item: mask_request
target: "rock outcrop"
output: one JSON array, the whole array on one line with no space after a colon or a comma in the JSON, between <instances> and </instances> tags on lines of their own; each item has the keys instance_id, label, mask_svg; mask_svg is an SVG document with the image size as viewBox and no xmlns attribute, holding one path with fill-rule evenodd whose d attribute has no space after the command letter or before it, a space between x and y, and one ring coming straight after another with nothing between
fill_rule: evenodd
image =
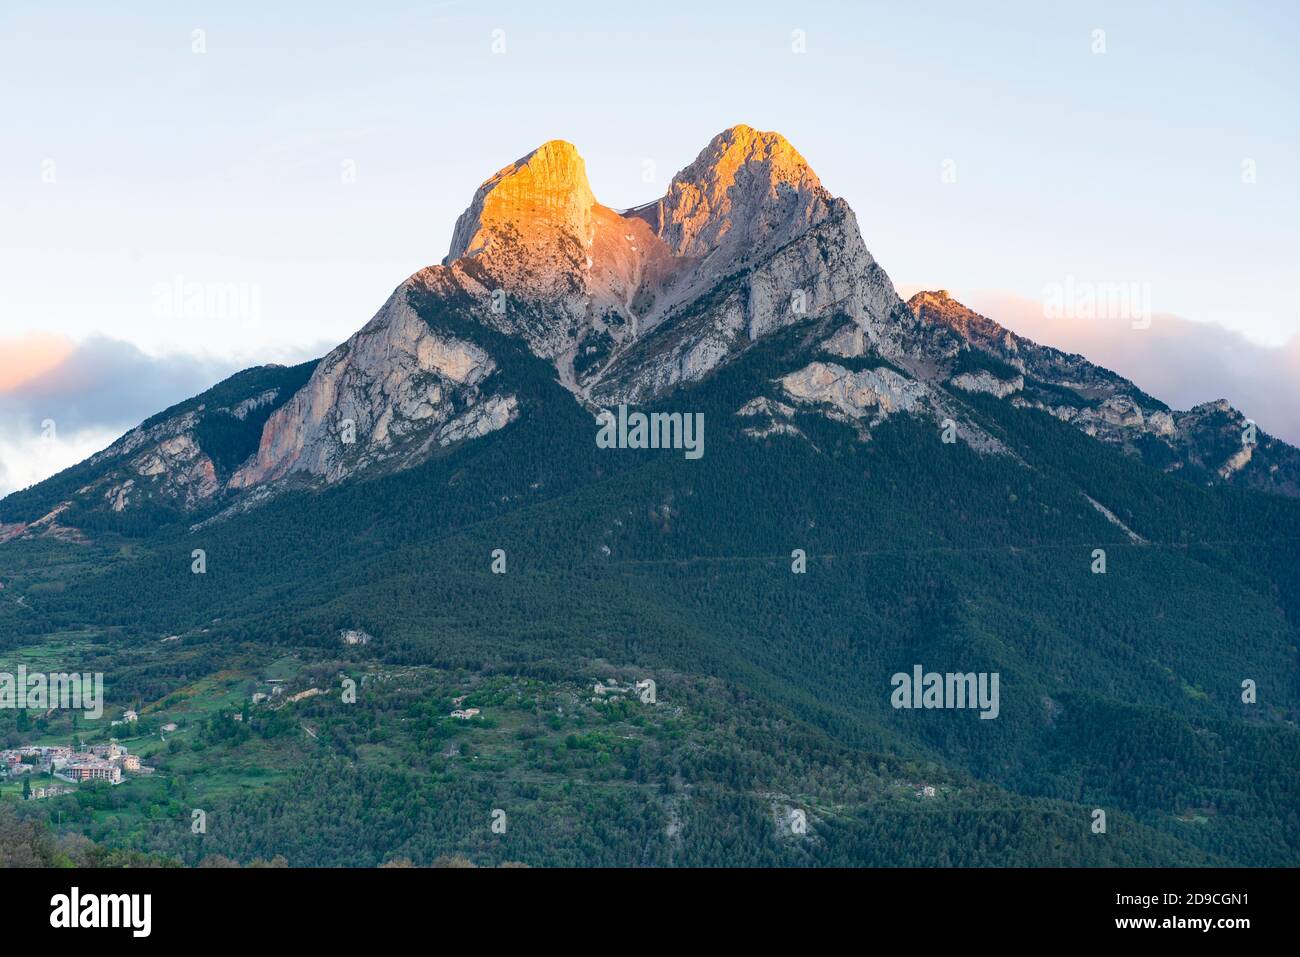
<instances>
[{"instance_id":1,"label":"rock outcrop","mask_svg":"<svg viewBox=\"0 0 1300 957\"><path fill-rule=\"evenodd\" d=\"M491 356L475 344L438 334L408 304L409 287L404 283L361 331L322 360L305 386L267 421L256 455L230 479L231 489L244 489L300 473L333 483L379 461L405 466L421 460L432 448L508 425L517 408L513 396L486 395L482 388L497 367Z\"/></svg>"},{"instance_id":2,"label":"rock outcrop","mask_svg":"<svg viewBox=\"0 0 1300 957\"><path fill-rule=\"evenodd\" d=\"M266 418L304 383L315 363L295 367L267 366L249 369L235 375L202 394L159 413L122 436L109 447L47 481L5 499L12 513L23 516L25 528L16 533L26 538L58 526L43 519L67 513L67 522L84 510L99 510L126 515L148 506L164 510L191 511L204 508L221 498L234 465L251 454Z\"/></svg>"},{"instance_id":3,"label":"rock outcrop","mask_svg":"<svg viewBox=\"0 0 1300 957\"><path fill-rule=\"evenodd\" d=\"M1198 473L1203 481L1230 481L1267 491L1291 495L1300 494L1300 450L1262 432L1226 401L1209 402L1184 412L1171 410L1125 378L1080 356L1044 346L1018 335L957 302L944 290L916 293L907 306L925 324L957 337L959 348L936 350L932 355L938 365L961 363L963 350L1004 363L1008 375L997 375L984 369L953 374L950 384L967 392L987 392L1021 407L1043 411L1080 429L1089 436L1143 458L1165 470Z\"/></svg>"},{"instance_id":4,"label":"rock outcrop","mask_svg":"<svg viewBox=\"0 0 1300 957\"><path fill-rule=\"evenodd\" d=\"M208 513L202 522L257 506L287 484L333 484L369 470L409 468L448 448L501 430L535 410L508 383L522 347L554 368L554 379L589 409L621 403L647 403L708 376L794 326L799 343L782 374L737 411L743 432L756 439L802 438L799 416L820 415L851 427L864 442L887 417L901 415L954 424L957 437L983 454L1007 453L974 411L987 396L1053 415L1097 439L1203 478L1300 495L1300 452L1262 433L1224 402L1175 413L1122 377L1079 356L1036 344L963 306L943 290L917 293L906 305L867 248L849 204L829 192L800 153L779 134L739 125L719 133L671 182L663 197L622 212L598 203L577 149L560 139L545 143L484 180L455 224L447 257L405 280L368 324L315 365L294 371L251 370L146 422L57 481L17 495L24 501L5 535L21 534L72 501L119 513L149 503Z\"/></svg>"},{"instance_id":5,"label":"rock outcrop","mask_svg":"<svg viewBox=\"0 0 1300 957\"><path fill-rule=\"evenodd\" d=\"M77 490L79 495L99 494L114 512L121 512L138 502L147 487L151 495L171 500L187 508L193 508L215 495L221 488L213 461L199 446L195 434L202 410L196 410L168 419L151 427L134 430L113 446L89 459L92 466L126 455L127 461L110 473L107 481L93 482ZM142 480L158 479L151 487Z\"/></svg>"},{"instance_id":6,"label":"rock outcrop","mask_svg":"<svg viewBox=\"0 0 1300 957\"><path fill-rule=\"evenodd\" d=\"M716 280L732 271L737 264L763 259L833 215L833 200L804 158L779 133L758 131L740 124L717 135L691 164L675 175L664 198L636 208L632 214L648 222L673 256L687 260L697 278Z\"/></svg>"},{"instance_id":7,"label":"rock outcrop","mask_svg":"<svg viewBox=\"0 0 1300 957\"><path fill-rule=\"evenodd\" d=\"M584 162L572 144L554 139L496 173L479 187L468 209L459 217L455 225L450 250L442 264L447 265L466 256L491 255L517 251L531 261L547 266L556 264L547 254L561 252L554 244L570 238L586 248L594 231L593 211L597 204L588 181Z\"/></svg>"},{"instance_id":8,"label":"rock outcrop","mask_svg":"<svg viewBox=\"0 0 1300 957\"><path fill-rule=\"evenodd\" d=\"M1001 379L986 371L981 371L976 373L963 372L952 377L949 382L956 387L966 392L991 394L999 398L1004 398L1023 389L1025 381L1021 375L1008 379Z\"/></svg>"}]
</instances>

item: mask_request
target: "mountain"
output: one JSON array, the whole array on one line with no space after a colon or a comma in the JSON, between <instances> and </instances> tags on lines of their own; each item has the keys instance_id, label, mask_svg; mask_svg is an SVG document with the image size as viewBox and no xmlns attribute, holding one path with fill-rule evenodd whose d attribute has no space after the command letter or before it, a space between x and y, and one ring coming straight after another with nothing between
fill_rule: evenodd
<instances>
[{"instance_id":1,"label":"mountain","mask_svg":"<svg viewBox=\"0 0 1300 957\"><path fill-rule=\"evenodd\" d=\"M1015 335L936 292L903 301L865 247L854 216L781 136L740 126L717 135L656 201L622 212L598 204L574 147L553 140L488 178L456 224L448 258L409 277L360 331L315 364L250 370L146 422L99 456L0 502L0 661L68 660L105 673L111 706L139 711L155 775L90 801L98 814L67 816L101 843L196 863L210 853L245 861L284 853L294 865L430 863L450 853L489 863L959 865L1018 864L1291 864L1300 861L1300 661L1300 500L1294 496L1294 451L1218 405L1176 413L1110 371ZM1000 700L989 720L969 708L898 707L891 683L918 667L941 674L999 677ZM658 447L599 443L602 409L655 417ZM214 830L201 843L177 825L191 805L209 808ZM687 417L703 423L699 457L670 441ZM483 823L495 807L515 821L500 841ZM39 716L50 738L74 733L67 715ZM0 736L23 737L10 711L0 711ZM329 692L345 678L357 684L354 702Z\"/></svg>"},{"instance_id":2,"label":"mountain","mask_svg":"<svg viewBox=\"0 0 1300 957\"><path fill-rule=\"evenodd\" d=\"M951 299L946 291L918 292L907 304L923 322L953 331L963 342L963 347L995 361L996 365L955 375L948 383L968 392L984 391L1006 398L1014 405L1045 411L1095 437L1137 455L1154 466L1207 485L1222 481L1282 494L1300 496L1300 451L1252 426L1253 422L1222 398L1179 413L1145 393L1133 383L1076 355L1045 347L1017 335Z\"/></svg>"},{"instance_id":3,"label":"mountain","mask_svg":"<svg viewBox=\"0 0 1300 957\"><path fill-rule=\"evenodd\" d=\"M865 246L851 208L828 192L803 157L782 136L739 125L720 134L671 183L663 198L623 212L600 205L575 147L551 140L487 179L456 223L447 258L402 282L369 324L315 365L284 374L253 369L222 385L220 396L202 396L162 413L85 463L0 505L11 538L60 509L58 525L73 527L86 512L166 507L186 514L247 508L279 490L419 464L436 450L501 429L522 414L518 395L504 385L500 358L480 340L495 331L552 365L557 380L587 409L656 401L680 385L697 382L775 332L798 324L811 329L807 363L743 405L756 434L796 433L787 410L807 405L854 424L865 439L872 423L896 412L955 423L958 437L991 454L1004 450L964 409L963 393L985 392L1044 411L1161 468L1200 483L1228 482L1290 495L1300 494L1300 452L1263 432L1221 400L1178 414L1111 371L1015 335L937 291L918 293L905 305ZM431 324L412 307L415 299L438 304L458 326ZM852 370L844 360L873 358L876 367ZM255 452L246 439L261 428Z\"/></svg>"},{"instance_id":4,"label":"mountain","mask_svg":"<svg viewBox=\"0 0 1300 957\"><path fill-rule=\"evenodd\" d=\"M91 521L98 514L143 514L143 528L178 511L197 511L218 501L241 463L257 449L267 419L302 387L316 365L315 361L288 368L270 365L242 371L201 394L154 415L101 452L39 484L3 498L5 512L17 518L7 524L0 516L0 542L20 536L57 534L62 527L56 518L68 510ZM81 535L76 529L66 529L62 534Z\"/></svg>"}]
</instances>

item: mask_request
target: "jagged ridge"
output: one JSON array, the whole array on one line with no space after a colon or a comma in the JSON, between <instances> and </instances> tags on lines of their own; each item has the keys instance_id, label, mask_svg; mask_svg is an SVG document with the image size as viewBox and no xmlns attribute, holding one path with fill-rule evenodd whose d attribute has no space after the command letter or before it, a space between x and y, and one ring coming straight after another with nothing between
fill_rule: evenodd
<instances>
[{"instance_id":1,"label":"jagged ridge","mask_svg":"<svg viewBox=\"0 0 1300 957\"><path fill-rule=\"evenodd\" d=\"M193 512L225 507L242 495L284 485L338 482L373 468L409 468L444 447L505 428L523 412L517 395L500 382L500 359L471 332L475 327L512 338L553 366L556 380L589 410L619 402L647 403L704 378L778 331L803 324L816 329L800 363L744 407L767 416L752 432L799 437L793 418L772 409L813 410L851 425L865 442L882 418L901 413L953 424L961 440L989 455L1007 451L967 408L962 396L984 393L1070 421L1088 434L1198 480L1231 481L1277 492L1300 494L1300 452L1261 432L1255 445L1241 443L1245 417L1222 401L1175 413L1123 378L1080 357L1038 345L957 304L943 291L919 293L906 305L867 249L849 204L829 193L803 157L781 135L740 125L720 133L671 182L663 197L621 213L596 201L578 150L564 140L549 141L485 180L456 224L446 259L407 278L366 326L322 360L302 386L241 398L264 424L254 452L242 460L221 462L207 449L192 406L154 419L78 469L87 480L45 504L48 510L77 501L121 511L159 500ZM447 303L469 332L451 333L419 313L415 301Z\"/></svg>"}]
</instances>

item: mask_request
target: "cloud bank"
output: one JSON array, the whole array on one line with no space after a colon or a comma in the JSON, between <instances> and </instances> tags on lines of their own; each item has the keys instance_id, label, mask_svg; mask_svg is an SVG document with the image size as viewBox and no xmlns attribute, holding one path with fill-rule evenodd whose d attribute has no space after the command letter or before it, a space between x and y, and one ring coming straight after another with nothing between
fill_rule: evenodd
<instances>
[{"instance_id":1,"label":"cloud bank","mask_svg":"<svg viewBox=\"0 0 1300 957\"><path fill-rule=\"evenodd\" d=\"M259 362L300 362L310 354L277 355L252 362L240 357L215 357L181 353L152 357L130 343L107 337L94 337L78 342L58 337L32 336L14 339L0 339L0 496L36 483L102 449L149 416L202 391L235 372Z\"/></svg>"}]
</instances>

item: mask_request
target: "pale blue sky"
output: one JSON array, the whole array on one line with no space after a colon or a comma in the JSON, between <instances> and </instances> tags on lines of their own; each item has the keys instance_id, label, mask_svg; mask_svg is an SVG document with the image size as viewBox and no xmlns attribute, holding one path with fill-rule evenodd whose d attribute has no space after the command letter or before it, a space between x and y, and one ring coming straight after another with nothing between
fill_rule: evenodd
<instances>
[{"instance_id":1,"label":"pale blue sky","mask_svg":"<svg viewBox=\"0 0 1300 957\"><path fill-rule=\"evenodd\" d=\"M828 186L856 209L868 247L899 285L997 290L1033 299L1051 282L1149 282L1153 309L1242 331L1261 344L1280 344L1300 330L1297 300L1300 15L1291 3L745 3L728 12L715 3L303 3L296 14L264 2L60 3L5 0L0 15L0 336L32 331L118 336L154 352L174 348L270 357L278 349L341 341L363 323L403 277L445 255L454 220L482 179L549 137L577 143L600 201L617 208L647 201L719 130L738 122L785 133ZM256 323L160 313L157 286L186 282L243 284L259 297ZM1242 184L1242 159L1256 162L1258 182ZM206 54L191 52L194 29L206 30ZM957 183L940 181L945 159L956 161ZM806 31L806 54L791 52L795 29ZM1094 29L1105 30L1106 53L1092 53ZM355 162L356 183L340 182L343 162ZM505 54L491 52L495 29L505 31ZM656 182L642 182L646 159L656 163ZM41 181L51 159L55 183Z\"/></svg>"}]
</instances>

